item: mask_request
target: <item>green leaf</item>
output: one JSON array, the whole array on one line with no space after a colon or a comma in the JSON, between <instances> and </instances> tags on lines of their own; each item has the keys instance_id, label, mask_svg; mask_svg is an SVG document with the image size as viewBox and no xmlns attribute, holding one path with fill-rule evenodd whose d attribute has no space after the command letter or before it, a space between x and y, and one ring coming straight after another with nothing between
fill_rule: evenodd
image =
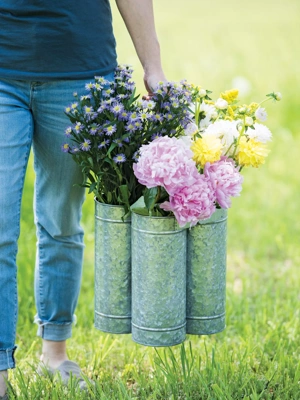
<instances>
[{"instance_id":1,"label":"green leaf","mask_svg":"<svg viewBox=\"0 0 300 400\"><path fill-rule=\"evenodd\" d=\"M157 187L153 187L155 188L146 189L144 193L144 198L145 204L150 213L153 208L154 208L156 201L156 197L158 192L158 188Z\"/></svg>"},{"instance_id":2,"label":"green leaf","mask_svg":"<svg viewBox=\"0 0 300 400\"><path fill-rule=\"evenodd\" d=\"M108 191L107 194L107 203L110 204L112 200L112 193Z\"/></svg>"},{"instance_id":3,"label":"green leaf","mask_svg":"<svg viewBox=\"0 0 300 400\"><path fill-rule=\"evenodd\" d=\"M137 207L133 208L132 207L132 212L133 212L140 215L149 216L149 212L147 208Z\"/></svg>"},{"instance_id":4,"label":"green leaf","mask_svg":"<svg viewBox=\"0 0 300 400\"><path fill-rule=\"evenodd\" d=\"M124 203L125 204L129 206L129 199L130 195L127 185L122 185L119 187L120 191L121 198Z\"/></svg>"},{"instance_id":5,"label":"green leaf","mask_svg":"<svg viewBox=\"0 0 300 400\"><path fill-rule=\"evenodd\" d=\"M112 143L109 148L107 152L107 154L108 156L111 152L117 145L116 143Z\"/></svg>"},{"instance_id":6,"label":"green leaf","mask_svg":"<svg viewBox=\"0 0 300 400\"><path fill-rule=\"evenodd\" d=\"M88 193L89 194L95 190L97 186L97 182L94 182L90 185Z\"/></svg>"}]
</instances>

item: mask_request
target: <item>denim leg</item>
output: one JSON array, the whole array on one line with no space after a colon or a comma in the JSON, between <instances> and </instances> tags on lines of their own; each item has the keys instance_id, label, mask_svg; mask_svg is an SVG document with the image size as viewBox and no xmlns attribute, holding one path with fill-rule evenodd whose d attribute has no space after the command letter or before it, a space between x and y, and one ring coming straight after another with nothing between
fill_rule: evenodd
<instances>
[{"instance_id":1,"label":"denim leg","mask_svg":"<svg viewBox=\"0 0 300 400\"><path fill-rule=\"evenodd\" d=\"M17 246L20 230L20 206L26 168L31 147L33 126L32 114L29 109L29 86L20 82L5 80L0 80L0 206L0 329L0 370L4 370L15 366L14 355L18 307L17 288L17 269L16 262Z\"/></svg>"},{"instance_id":2,"label":"denim leg","mask_svg":"<svg viewBox=\"0 0 300 400\"><path fill-rule=\"evenodd\" d=\"M83 231L80 225L81 211L85 192L83 188L74 185L83 182L83 177L79 168L70 155L62 152L61 148L66 139L64 134L65 130L70 123L63 110L73 99L73 93L84 94L86 80L79 81L59 81L36 84L33 91L33 110L35 129L33 141L34 157L34 166L36 174L35 191L35 221L37 228L37 251L35 281L35 294L37 310L36 322L39 324L38 335L48 340L59 341L67 339L71 336L71 329L80 289L83 253Z\"/></svg>"}]
</instances>

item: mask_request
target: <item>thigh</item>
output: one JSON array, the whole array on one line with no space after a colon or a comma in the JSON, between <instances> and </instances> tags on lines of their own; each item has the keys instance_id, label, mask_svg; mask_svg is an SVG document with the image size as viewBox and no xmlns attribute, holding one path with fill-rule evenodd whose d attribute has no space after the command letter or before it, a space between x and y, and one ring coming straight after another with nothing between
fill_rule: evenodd
<instances>
[{"instance_id":1,"label":"thigh","mask_svg":"<svg viewBox=\"0 0 300 400\"><path fill-rule=\"evenodd\" d=\"M0 183L0 234L6 238L1 237L1 243L5 240L14 241L17 239L21 199L25 173L29 155L32 140L33 124L32 115L29 108L29 87L25 82L9 80L0 80Z\"/></svg>"},{"instance_id":2,"label":"thigh","mask_svg":"<svg viewBox=\"0 0 300 400\"><path fill-rule=\"evenodd\" d=\"M45 82L35 88L33 100L33 112L35 128L33 141L34 157L34 165L36 174L35 195L35 214L36 222L43 226L52 237L71 236L82 232L80 226L81 208L84 198L84 188L77 186L83 182L83 176L79 167L75 162L71 155L62 151L62 145L66 142L65 129L71 124L68 118L64 113L64 109L74 100L73 93L76 92L80 95L86 94L85 86L86 80L72 81L62 81Z\"/></svg>"}]
</instances>

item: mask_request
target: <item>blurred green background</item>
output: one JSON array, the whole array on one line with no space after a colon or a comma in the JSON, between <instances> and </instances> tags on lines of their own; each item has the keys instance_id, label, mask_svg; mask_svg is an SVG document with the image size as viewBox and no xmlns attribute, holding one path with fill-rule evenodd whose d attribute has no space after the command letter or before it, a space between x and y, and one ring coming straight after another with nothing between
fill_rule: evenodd
<instances>
[{"instance_id":1,"label":"blurred green background","mask_svg":"<svg viewBox=\"0 0 300 400\"><path fill-rule=\"evenodd\" d=\"M221 91L235 87L240 88L240 102L262 101L267 93L280 90L283 97L280 103L266 103L268 115L267 125L273 133L272 150L265 164L259 169L245 169L242 196L235 199L229 213L228 230L227 323L224 333L205 338L189 337L197 354L206 359L205 351L215 349L225 373L211 378L220 385L229 385L233 398L240 398L241 383L234 380L244 364L241 380L245 378L244 396L259 393L266 397L248 397L252 399L261 398L300 399L299 347L300 343L299 315L300 285L300 177L300 122L300 52L299 48L300 26L300 0L207 1L194 0L154 0L157 32L160 40L163 65L167 78L174 81L184 79L213 91L212 97L216 99ZM89 195L84 205L83 221L86 247L82 289L77 313L78 321L71 344L71 355L83 365L93 363L94 369L107 374L106 379L114 380L128 363L141 365L155 353L153 349L146 349L132 343L129 337L114 337L96 331L93 327L94 210L93 198ZM20 310L17 341L19 346L17 358L31 363L34 356L39 353L39 340L34 341L36 328L32 323L35 312L33 292L33 277L36 239L32 213L32 195L34 178L31 158L27 174L22 207L22 219L18 258ZM119 63L131 64L134 68L134 77L139 92L144 95L143 72L126 29L114 3L111 1L113 13ZM227 399L232 397L215 394L213 386L207 386L212 394L197 398ZM104 361L103 342L112 347ZM148 376L149 368L147 362L138 377ZM272 375L272 387L261 384L270 380Z\"/></svg>"}]
</instances>

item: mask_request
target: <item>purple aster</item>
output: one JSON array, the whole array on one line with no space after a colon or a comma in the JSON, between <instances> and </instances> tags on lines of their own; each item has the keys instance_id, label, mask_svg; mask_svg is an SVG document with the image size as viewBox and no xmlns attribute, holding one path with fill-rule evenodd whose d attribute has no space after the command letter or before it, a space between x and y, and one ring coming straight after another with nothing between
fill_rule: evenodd
<instances>
[{"instance_id":1,"label":"purple aster","mask_svg":"<svg viewBox=\"0 0 300 400\"><path fill-rule=\"evenodd\" d=\"M100 127L98 124L92 124L89 131L90 135L94 136L95 134L99 133Z\"/></svg>"},{"instance_id":2,"label":"purple aster","mask_svg":"<svg viewBox=\"0 0 300 400\"><path fill-rule=\"evenodd\" d=\"M110 143L111 142L107 139L104 139L98 146L99 149L107 147Z\"/></svg>"},{"instance_id":3,"label":"purple aster","mask_svg":"<svg viewBox=\"0 0 300 400\"><path fill-rule=\"evenodd\" d=\"M110 110L115 116L117 116L123 112L124 108L124 107L121 103L117 103L117 102L113 104Z\"/></svg>"},{"instance_id":4,"label":"purple aster","mask_svg":"<svg viewBox=\"0 0 300 400\"><path fill-rule=\"evenodd\" d=\"M137 162L139 158L140 154L139 155L139 150L138 150L133 154L132 159Z\"/></svg>"},{"instance_id":5,"label":"purple aster","mask_svg":"<svg viewBox=\"0 0 300 400\"><path fill-rule=\"evenodd\" d=\"M109 108L109 106L103 102L102 103L101 105L97 110L98 113L102 113L104 111Z\"/></svg>"},{"instance_id":6,"label":"purple aster","mask_svg":"<svg viewBox=\"0 0 300 400\"><path fill-rule=\"evenodd\" d=\"M133 112L129 114L130 118L130 122L133 122L139 119L137 112Z\"/></svg>"},{"instance_id":7,"label":"purple aster","mask_svg":"<svg viewBox=\"0 0 300 400\"><path fill-rule=\"evenodd\" d=\"M81 102L82 101L91 99L92 95L91 97L91 94L87 95L84 95L80 97Z\"/></svg>"},{"instance_id":8,"label":"purple aster","mask_svg":"<svg viewBox=\"0 0 300 400\"><path fill-rule=\"evenodd\" d=\"M85 116L88 121L94 119L97 115L94 111L93 107L89 106L85 106L84 109Z\"/></svg>"},{"instance_id":9,"label":"purple aster","mask_svg":"<svg viewBox=\"0 0 300 400\"><path fill-rule=\"evenodd\" d=\"M164 115L164 118L169 121L173 119L174 118L172 114L170 113L168 113Z\"/></svg>"},{"instance_id":10,"label":"purple aster","mask_svg":"<svg viewBox=\"0 0 300 400\"><path fill-rule=\"evenodd\" d=\"M151 100L146 100L142 101L142 107L145 109L150 109L150 110L154 108L155 106L155 102Z\"/></svg>"},{"instance_id":11,"label":"purple aster","mask_svg":"<svg viewBox=\"0 0 300 400\"><path fill-rule=\"evenodd\" d=\"M79 133L83 128L83 124L82 126L81 122L76 122L76 124L74 128L76 132L77 133Z\"/></svg>"},{"instance_id":12,"label":"purple aster","mask_svg":"<svg viewBox=\"0 0 300 400\"><path fill-rule=\"evenodd\" d=\"M125 87L128 91L132 92L134 90L135 86L136 85L132 82L127 82L129 83L125 83Z\"/></svg>"},{"instance_id":13,"label":"purple aster","mask_svg":"<svg viewBox=\"0 0 300 400\"><path fill-rule=\"evenodd\" d=\"M66 137L70 137L72 132L72 127L68 126L70 127L67 127L65 131L65 135Z\"/></svg>"},{"instance_id":14,"label":"purple aster","mask_svg":"<svg viewBox=\"0 0 300 400\"><path fill-rule=\"evenodd\" d=\"M142 112L138 114L139 119L142 121L144 121L150 118L150 114L144 111L142 111Z\"/></svg>"},{"instance_id":15,"label":"purple aster","mask_svg":"<svg viewBox=\"0 0 300 400\"><path fill-rule=\"evenodd\" d=\"M152 115L152 120L157 122L161 122L163 121L163 117L162 115L157 113L157 114Z\"/></svg>"},{"instance_id":16,"label":"purple aster","mask_svg":"<svg viewBox=\"0 0 300 400\"><path fill-rule=\"evenodd\" d=\"M126 158L124 154L122 153L118 154L112 159L116 162L114 163L122 163L126 161Z\"/></svg>"},{"instance_id":17,"label":"purple aster","mask_svg":"<svg viewBox=\"0 0 300 400\"><path fill-rule=\"evenodd\" d=\"M61 148L64 153L65 151L65 153L69 152L70 148L70 147L68 143L64 143Z\"/></svg>"},{"instance_id":18,"label":"purple aster","mask_svg":"<svg viewBox=\"0 0 300 400\"><path fill-rule=\"evenodd\" d=\"M123 144L121 139L116 139L112 141L118 145L118 147L123 147Z\"/></svg>"},{"instance_id":19,"label":"purple aster","mask_svg":"<svg viewBox=\"0 0 300 400\"><path fill-rule=\"evenodd\" d=\"M128 112L124 111L118 116L118 119L121 121L127 121L129 117L129 116Z\"/></svg>"},{"instance_id":20,"label":"purple aster","mask_svg":"<svg viewBox=\"0 0 300 400\"><path fill-rule=\"evenodd\" d=\"M151 136L151 140L154 140L160 138L158 137L162 137L162 135L158 133L156 133Z\"/></svg>"},{"instance_id":21,"label":"purple aster","mask_svg":"<svg viewBox=\"0 0 300 400\"><path fill-rule=\"evenodd\" d=\"M97 82L93 84L93 88L97 91L101 91L102 88L103 90L103 86L98 82Z\"/></svg>"},{"instance_id":22,"label":"purple aster","mask_svg":"<svg viewBox=\"0 0 300 400\"><path fill-rule=\"evenodd\" d=\"M91 81L90 83L86 83L85 85L85 89L89 91L93 88L93 84Z\"/></svg>"},{"instance_id":23,"label":"purple aster","mask_svg":"<svg viewBox=\"0 0 300 400\"><path fill-rule=\"evenodd\" d=\"M143 127L142 123L138 120L137 119L134 123L135 128L138 130L138 129L142 129Z\"/></svg>"},{"instance_id":24,"label":"purple aster","mask_svg":"<svg viewBox=\"0 0 300 400\"><path fill-rule=\"evenodd\" d=\"M162 105L162 106L165 110L170 111L170 103L168 102L164 102Z\"/></svg>"},{"instance_id":25,"label":"purple aster","mask_svg":"<svg viewBox=\"0 0 300 400\"><path fill-rule=\"evenodd\" d=\"M110 82L103 77L101 76L95 76L95 80L98 81L96 82L103 86L108 85Z\"/></svg>"},{"instance_id":26,"label":"purple aster","mask_svg":"<svg viewBox=\"0 0 300 400\"><path fill-rule=\"evenodd\" d=\"M106 96L106 98L111 96L114 92L114 90L109 88L109 89L104 90L102 94L105 98Z\"/></svg>"},{"instance_id":27,"label":"purple aster","mask_svg":"<svg viewBox=\"0 0 300 400\"><path fill-rule=\"evenodd\" d=\"M80 150L78 147L74 146L70 149L70 153L75 154L81 151Z\"/></svg>"},{"instance_id":28,"label":"purple aster","mask_svg":"<svg viewBox=\"0 0 300 400\"><path fill-rule=\"evenodd\" d=\"M134 123L133 125L130 121L125 127L125 130L131 133L135 131L136 129L134 125Z\"/></svg>"},{"instance_id":29,"label":"purple aster","mask_svg":"<svg viewBox=\"0 0 300 400\"><path fill-rule=\"evenodd\" d=\"M80 144L80 147L82 151L89 151L91 148L91 141L87 139L85 139L83 143Z\"/></svg>"},{"instance_id":30,"label":"purple aster","mask_svg":"<svg viewBox=\"0 0 300 400\"><path fill-rule=\"evenodd\" d=\"M129 143L130 141L130 136L128 136L123 139L123 140L125 143Z\"/></svg>"},{"instance_id":31,"label":"purple aster","mask_svg":"<svg viewBox=\"0 0 300 400\"><path fill-rule=\"evenodd\" d=\"M117 97L118 100L122 100L126 98L128 96L124 94L118 94Z\"/></svg>"},{"instance_id":32,"label":"purple aster","mask_svg":"<svg viewBox=\"0 0 300 400\"><path fill-rule=\"evenodd\" d=\"M115 133L117 129L118 128L114 125L110 125L106 127L105 126L104 131L107 136L110 136L114 134L112 133Z\"/></svg>"}]
</instances>

